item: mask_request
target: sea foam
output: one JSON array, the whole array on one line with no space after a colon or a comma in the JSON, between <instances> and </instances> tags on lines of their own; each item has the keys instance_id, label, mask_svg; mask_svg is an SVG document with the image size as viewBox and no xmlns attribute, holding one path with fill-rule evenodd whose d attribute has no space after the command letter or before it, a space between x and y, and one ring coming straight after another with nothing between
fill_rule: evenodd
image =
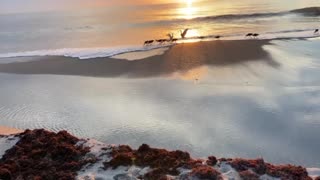
<instances>
[{"instance_id":1,"label":"sea foam","mask_svg":"<svg viewBox=\"0 0 320 180\"><path fill-rule=\"evenodd\" d=\"M116 47L82 48L69 48L55 49L41 50L18 52L4 53L0 53L0 58L26 57L47 56L62 56L82 59L86 59L108 57L112 57L117 55L126 53L135 52L148 51L161 48L167 48L176 45L171 43L161 44L155 44L147 46L137 45L138 46ZM243 34L238 34L226 36L222 36L219 40L266 40L289 39L293 39L312 38L319 37L319 34L315 34L313 29L300 29L296 30L289 30L274 32L269 32L261 33L257 38L247 37ZM197 37L192 37L184 39L179 39L176 43L184 43L202 41L209 41L216 40L214 34L209 36Z\"/></svg>"},{"instance_id":2,"label":"sea foam","mask_svg":"<svg viewBox=\"0 0 320 180\"><path fill-rule=\"evenodd\" d=\"M139 46L120 47L90 48L70 48L54 49L42 50L28 51L20 52L4 53L0 54L0 58L22 57L39 56L61 56L77 58L82 59L87 59L103 57L110 57L121 54L130 52L147 51L155 49L168 47L172 45L173 44L167 44L163 45Z\"/></svg>"}]
</instances>

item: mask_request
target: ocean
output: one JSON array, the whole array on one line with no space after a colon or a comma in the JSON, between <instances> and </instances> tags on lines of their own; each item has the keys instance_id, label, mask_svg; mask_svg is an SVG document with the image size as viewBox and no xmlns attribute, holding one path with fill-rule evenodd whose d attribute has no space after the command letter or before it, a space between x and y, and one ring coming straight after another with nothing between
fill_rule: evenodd
<instances>
[{"instance_id":1,"label":"ocean","mask_svg":"<svg viewBox=\"0 0 320 180\"><path fill-rule=\"evenodd\" d=\"M226 39L235 39L244 38L245 34L250 32L259 33L261 38L294 37L308 37L313 36L313 30L319 27L320 15L319 0L284 0L280 1L276 0L256 1L244 0L233 2L226 0L219 1L190 1L165 4L155 4L123 5L101 8L67 11L6 14L0 14L0 57L47 55L62 55L83 58L112 56L120 53L146 49L142 45L145 40L167 38L166 34L173 33L176 38L180 38L180 31L189 28L187 37L196 39L200 36L214 36L219 35Z\"/></svg>"}]
</instances>

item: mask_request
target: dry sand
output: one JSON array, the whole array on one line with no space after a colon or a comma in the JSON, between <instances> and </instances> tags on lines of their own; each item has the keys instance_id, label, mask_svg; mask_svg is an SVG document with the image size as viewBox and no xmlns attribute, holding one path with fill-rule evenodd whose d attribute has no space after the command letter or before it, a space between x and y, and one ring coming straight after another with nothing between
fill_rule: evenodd
<instances>
[{"instance_id":1,"label":"dry sand","mask_svg":"<svg viewBox=\"0 0 320 180\"><path fill-rule=\"evenodd\" d=\"M133 61L124 59L104 58L97 58L86 60L80 60L76 58L62 57L39 57L35 58L35 61L21 62L16 62L5 64L0 64L0 72L6 73L27 74L51 74L70 75L89 76L108 77L127 76L132 78L137 77L151 77L163 75L169 75L176 72L184 72L206 65L222 66L250 61L265 61L272 66L277 67L278 65L263 48L264 45L269 44L269 40L234 40L230 41L217 41L190 43L179 44L172 47L167 51L164 54Z\"/></svg>"}]
</instances>

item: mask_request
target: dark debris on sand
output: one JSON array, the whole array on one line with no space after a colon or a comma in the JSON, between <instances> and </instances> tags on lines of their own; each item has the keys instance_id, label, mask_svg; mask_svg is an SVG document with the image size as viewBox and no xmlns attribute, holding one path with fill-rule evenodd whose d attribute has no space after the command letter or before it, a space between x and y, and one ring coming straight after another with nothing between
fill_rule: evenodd
<instances>
[{"instance_id":1,"label":"dark debris on sand","mask_svg":"<svg viewBox=\"0 0 320 180\"><path fill-rule=\"evenodd\" d=\"M282 179L299 180L312 180L308 175L307 170L301 166L285 165L274 165L267 163L262 159L258 159L250 160L237 158L233 159L229 159L223 158L218 160L213 156L209 156L206 161L192 159L187 152L177 151L168 151L164 149L156 149L144 144L136 150L131 149L129 146L122 146L114 147L111 154L112 156L112 160L104 163L105 168L116 168L120 166L129 166L134 165L142 167L152 167L151 171L141 178L146 179L167 179L167 175L175 176L179 175L179 168L189 169L190 171L187 177L192 178L217 180L221 179L221 173L215 169L217 164L223 162L228 164L237 171L242 179L258 180L260 176L265 175Z\"/></svg>"},{"instance_id":2,"label":"dark debris on sand","mask_svg":"<svg viewBox=\"0 0 320 180\"><path fill-rule=\"evenodd\" d=\"M129 146L124 146L114 147L111 154L112 156L112 160L104 163L105 168L116 168L119 166L127 166L134 165L142 167L151 167L152 170L140 178L153 180L154 179L167 179L167 175L175 176L180 175L179 168L193 169L189 176L194 176L199 178L216 179L220 176L220 173L215 170L212 166L203 165L202 160L195 160L190 157L189 153L177 150L178 151L168 151L164 149L160 149L152 148L145 144L144 144L136 150L132 150Z\"/></svg>"},{"instance_id":3,"label":"dark debris on sand","mask_svg":"<svg viewBox=\"0 0 320 180\"><path fill-rule=\"evenodd\" d=\"M277 178L295 180L312 180L308 175L307 169L300 166L286 165L274 165L267 163L265 163L263 159L249 160L237 158L235 159L227 159L226 161L243 176L247 177L248 175L251 176L247 171L251 169L253 174L256 173L256 175L262 175L266 174Z\"/></svg>"},{"instance_id":4,"label":"dark debris on sand","mask_svg":"<svg viewBox=\"0 0 320 180\"><path fill-rule=\"evenodd\" d=\"M17 179L38 179L36 180L45 179L51 180L62 179L74 179L76 176L76 172L81 169L82 166L88 162L84 159L82 159L89 150L90 149L75 145L80 140L65 131L55 133L44 130L26 130L26 131L18 135L21 139L17 143L17 144L7 151L0 161L0 179L6 180Z\"/></svg>"},{"instance_id":5,"label":"dark debris on sand","mask_svg":"<svg viewBox=\"0 0 320 180\"><path fill-rule=\"evenodd\" d=\"M177 177L181 179L200 179L219 180L223 178L219 168L223 163L229 165L238 172L241 178L247 180L257 180L263 175L267 175L287 180L311 180L306 169L300 166L286 165L274 165L267 163L262 159L249 160L240 158L230 159L223 158L219 159L213 156L209 156L206 160L196 159L191 158L189 153L177 150L172 152L165 149L152 148L144 143L136 151L129 146L124 145L116 146L110 146L111 152L106 154L112 158L110 160L103 162L104 169L115 169L120 166L124 166L129 167L133 165L144 168L150 166L150 170L138 178L149 180L165 180L170 179L170 176ZM81 140L71 135L65 131L55 133L44 130L27 130L15 136L21 138L11 149L7 150L0 161L0 180L6 180L17 179L21 180L28 179L43 180L41 179L52 180L60 179L64 180L75 179L79 171L86 165L95 163L98 159L90 158L86 156L90 151L89 147L83 147L86 146L78 142ZM315 179L320 180L320 178Z\"/></svg>"}]
</instances>

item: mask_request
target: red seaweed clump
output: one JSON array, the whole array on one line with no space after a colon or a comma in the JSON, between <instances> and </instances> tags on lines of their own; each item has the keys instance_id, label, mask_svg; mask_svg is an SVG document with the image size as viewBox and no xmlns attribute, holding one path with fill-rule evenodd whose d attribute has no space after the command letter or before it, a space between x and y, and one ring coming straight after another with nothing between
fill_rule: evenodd
<instances>
[{"instance_id":1,"label":"red seaweed clump","mask_svg":"<svg viewBox=\"0 0 320 180\"><path fill-rule=\"evenodd\" d=\"M152 148L145 144L144 144L136 150L132 150L129 146L124 146L114 147L111 153L112 157L112 160L104 163L105 168L110 168L108 167L116 168L120 166L136 165L142 167L151 167L153 170L147 174L146 174L144 178L149 179L160 179L164 178L167 174L172 175L179 175L178 168L191 168L200 162L191 159L189 153L177 150L178 151L168 151L164 149L160 149Z\"/></svg>"},{"instance_id":2,"label":"red seaweed clump","mask_svg":"<svg viewBox=\"0 0 320 180\"><path fill-rule=\"evenodd\" d=\"M151 148L147 145L143 144L145 145L140 146L138 150L136 151L135 152L136 159L135 160L135 164L142 167L149 166L153 168L160 168L165 169L171 173L169 174L176 175L178 174L177 168L186 166L190 163L191 159L189 153L177 150L178 151L168 151L164 149L159 149Z\"/></svg>"},{"instance_id":3,"label":"red seaweed clump","mask_svg":"<svg viewBox=\"0 0 320 180\"><path fill-rule=\"evenodd\" d=\"M281 178L282 179L303 180L311 180L311 178L309 177L306 169L300 166L286 165L274 165L267 163L265 163L263 159L250 160L242 159L231 159L233 160L228 159L227 162L235 169L240 173L244 171L251 170L260 175L267 174L273 177Z\"/></svg>"},{"instance_id":4,"label":"red seaweed clump","mask_svg":"<svg viewBox=\"0 0 320 180\"><path fill-rule=\"evenodd\" d=\"M222 179L221 175L218 171L211 167L206 165L202 165L202 166L195 167L193 168L191 173L190 174L191 177L195 177L199 179L217 180L221 180Z\"/></svg>"},{"instance_id":5,"label":"red seaweed clump","mask_svg":"<svg viewBox=\"0 0 320 180\"><path fill-rule=\"evenodd\" d=\"M161 180L167 180L169 179L166 174L167 174L167 170L165 169L160 168L156 168L152 170L151 171L144 175L143 179L148 180L156 180L154 179Z\"/></svg>"},{"instance_id":6,"label":"red seaweed clump","mask_svg":"<svg viewBox=\"0 0 320 180\"><path fill-rule=\"evenodd\" d=\"M81 146L75 146L79 139L64 131L57 133L50 132L42 129L37 130L27 130L19 135L20 139L11 149L7 150L0 161L0 179L6 180L15 179L74 179L77 171L79 171L83 165L87 164L87 161L83 158L88 151L89 153L89 148L85 148Z\"/></svg>"},{"instance_id":7,"label":"red seaweed clump","mask_svg":"<svg viewBox=\"0 0 320 180\"><path fill-rule=\"evenodd\" d=\"M249 180L259 180L259 176L253 172L248 170L244 171L243 171L239 173L239 174L242 179Z\"/></svg>"},{"instance_id":8,"label":"red seaweed clump","mask_svg":"<svg viewBox=\"0 0 320 180\"><path fill-rule=\"evenodd\" d=\"M277 177L283 179L303 180L312 180L308 175L308 173L306 169L300 166L286 165L275 165L267 164L267 174L271 175L269 176Z\"/></svg>"},{"instance_id":9,"label":"red seaweed clump","mask_svg":"<svg viewBox=\"0 0 320 180\"><path fill-rule=\"evenodd\" d=\"M248 160L244 159L236 158L237 159L232 159L229 163L233 168L240 172L243 171L247 171L245 170L251 169L255 172L261 175L265 174L267 168L265 163L263 159Z\"/></svg>"},{"instance_id":10,"label":"red seaweed clump","mask_svg":"<svg viewBox=\"0 0 320 180\"><path fill-rule=\"evenodd\" d=\"M209 156L207 162L206 160L207 165L214 166L216 165L218 161L216 157L214 156Z\"/></svg>"}]
</instances>

